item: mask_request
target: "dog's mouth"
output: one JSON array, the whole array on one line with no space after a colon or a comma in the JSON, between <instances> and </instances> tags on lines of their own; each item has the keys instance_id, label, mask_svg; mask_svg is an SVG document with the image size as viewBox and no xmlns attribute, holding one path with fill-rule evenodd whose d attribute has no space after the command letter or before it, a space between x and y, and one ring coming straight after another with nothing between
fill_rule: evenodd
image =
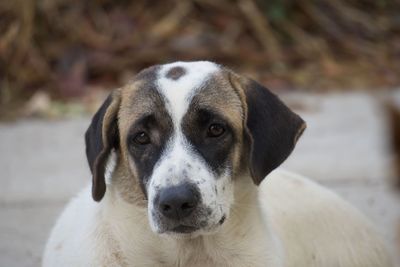
<instances>
[{"instance_id":1,"label":"dog's mouth","mask_svg":"<svg viewBox=\"0 0 400 267\"><path fill-rule=\"evenodd\" d=\"M205 230L204 227L199 226L195 226L189 225L180 224L176 226L175 226L168 231L166 231L171 233L178 234L191 234L197 231ZM216 226L212 228L214 228L218 226L221 226L225 221L226 217L227 216L223 215Z\"/></svg>"},{"instance_id":2,"label":"dog's mouth","mask_svg":"<svg viewBox=\"0 0 400 267\"><path fill-rule=\"evenodd\" d=\"M171 228L171 232L175 233L179 233L186 234L192 233L200 229L198 227L183 225L179 225L177 226L172 229Z\"/></svg>"}]
</instances>

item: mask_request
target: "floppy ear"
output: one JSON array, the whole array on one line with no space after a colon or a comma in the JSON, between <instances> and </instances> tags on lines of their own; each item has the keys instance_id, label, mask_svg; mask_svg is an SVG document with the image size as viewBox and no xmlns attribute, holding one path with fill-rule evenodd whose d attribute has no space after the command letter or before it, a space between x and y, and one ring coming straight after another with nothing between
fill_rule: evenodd
<instances>
[{"instance_id":1,"label":"floppy ear","mask_svg":"<svg viewBox=\"0 0 400 267\"><path fill-rule=\"evenodd\" d=\"M306 124L298 115L293 112L275 95L266 88L255 81L230 73L230 78L231 82L243 99L245 112L245 131L244 135L249 147L249 166L252 177L255 184L259 185L265 177L267 175L281 164L290 154L294 148L297 141L306 128Z\"/></svg>"},{"instance_id":2,"label":"floppy ear","mask_svg":"<svg viewBox=\"0 0 400 267\"><path fill-rule=\"evenodd\" d=\"M105 170L108 159L112 149L118 147L118 134L117 115L120 103L120 98L119 91L115 91L110 94L96 113L93 118L90 125L85 134L86 154L90 169L92 173L92 196L95 201L100 201L103 197L106 191L105 176Z\"/></svg>"}]
</instances>

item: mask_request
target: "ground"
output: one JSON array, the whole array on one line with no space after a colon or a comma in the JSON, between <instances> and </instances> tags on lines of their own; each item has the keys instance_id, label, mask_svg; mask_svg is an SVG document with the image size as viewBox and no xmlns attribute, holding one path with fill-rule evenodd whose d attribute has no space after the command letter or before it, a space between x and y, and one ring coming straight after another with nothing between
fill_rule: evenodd
<instances>
[{"instance_id":1,"label":"ground","mask_svg":"<svg viewBox=\"0 0 400 267\"><path fill-rule=\"evenodd\" d=\"M390 184L392 173L385 118L380 105L380 99L376 95L364 93L350 93L344 94L333 93L320 95L310 94L287 94L282 97L307 121L308 127L294 152L282 167L309 177L334 190L363 212L376 226L384 238L398 266L400 266L399 246L394 245L398 242L400 219L400 192L394 192ZM58 121L24 120L16 123L0 124L0 219L0 266L14 267L39 266L44 245L53 224L68 199L76 193L82 186L90 181L90 175L84 152L83 134L89 122L89 117Z\"/></svg>"}]
</instances>

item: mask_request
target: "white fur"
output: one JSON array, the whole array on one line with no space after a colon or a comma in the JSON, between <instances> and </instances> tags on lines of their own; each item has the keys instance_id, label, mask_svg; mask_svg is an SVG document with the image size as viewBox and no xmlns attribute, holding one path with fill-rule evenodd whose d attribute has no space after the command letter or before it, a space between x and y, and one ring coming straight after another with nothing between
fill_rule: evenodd
<instances>
[{"instance_id":1,"label":"white fur","mask_svg":"<svg viewBox=\"0 0 400 267\"><path fill-rule=\"evenodd\" d=\"M147 222L146 210L126 203L116 193L112 186L108 187L106 195L100 204L93 202L90 197L90 188L87 188L67 206L54 228L47 244L43 260L43 266L160 266L172 267L177 266L205 267L211 266L318 267L386 267L391 266L381 241L365 218L353 208L331 192L302 177L281 171L273 171L261 185L259 190L245 179L252 179L244 176L235 188L239 193L230 217L218 232L213 235L199 237L189 240L157 235L153 233Z\"/></svg>"},{"instance_id":2,"label":"white fur","mask_svg":"<svg viewBox=\"0 0 400 267\"><path fill-rule=\"evenodd\" d=\"M157 81L158 89L162 94L165 97L167 109L174 123L176 131L180 129L180 125L182 118L186 112L191 100L195 93L212 73L216 72L219 68L215 63L204 61L198 61L196 62L176 62L163 65L158 74L158 79ZM186 72L179 79L175 80L166 77L167 72L171 69L178 66L184 68Z\"/></svg>"}]
</instances>

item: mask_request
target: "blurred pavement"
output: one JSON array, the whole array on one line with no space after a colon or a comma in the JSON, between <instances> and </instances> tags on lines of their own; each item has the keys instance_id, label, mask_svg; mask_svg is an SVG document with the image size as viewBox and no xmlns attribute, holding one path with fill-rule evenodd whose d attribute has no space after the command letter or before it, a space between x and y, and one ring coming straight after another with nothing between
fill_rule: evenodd
<instances>
[{"instance_id":1,"label":"blurred pavement","mask_svg":"<svg viewBox=\"0 0 400 267\"><path fill-rule=\"evenodd\" d=\"M387 138L385 121L378 100L369 94L361 93L348 93L344 94L315 95L307 94L289 94L282 97L307 121L308 128L291 157L287 161L283 167L314 179L337 192L358 208L374 222L386 240L397 262L396 266L400 266L400 247L394 245L399 234L400 222L400 193L393 192L389 185L391 174L391 158L387 148ZM0 124L0 267L12 267L39 266L43 247L53 223L68 199L78 191L82 186L91 180L84 153L83 135L90 118L78 119L53 122L34 120L30 120L9 124Z\"/></svg>"}]
</instances>

